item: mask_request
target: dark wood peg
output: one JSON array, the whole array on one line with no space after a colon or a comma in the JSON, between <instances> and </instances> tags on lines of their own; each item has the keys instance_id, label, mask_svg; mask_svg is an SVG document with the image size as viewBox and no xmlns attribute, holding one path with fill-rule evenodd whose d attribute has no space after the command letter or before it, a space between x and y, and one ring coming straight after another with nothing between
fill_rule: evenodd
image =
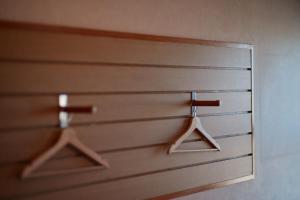
<instances>
[{"instance_id":1,"label":"dark wood peg","mask_svg":"<svg viewBox=\"0 0 300 200\"><path fill-rule=\"evenodd\" d=\"M192 100L192 106L219 106L221 105L221 101L219 100Z\"/></svg>"},{"instance_id":2,"label":"dark wood peg","mask_svg":"<svg viewBox=\"0 0 300 200\"><path fill-rule=\"evenodd\" d=\"M90 113L92 114L97 112L97 107L95 106L70 106L66 107L59 107L59 111L63 112L74 113Z\"/></svg>"}]
</instances>

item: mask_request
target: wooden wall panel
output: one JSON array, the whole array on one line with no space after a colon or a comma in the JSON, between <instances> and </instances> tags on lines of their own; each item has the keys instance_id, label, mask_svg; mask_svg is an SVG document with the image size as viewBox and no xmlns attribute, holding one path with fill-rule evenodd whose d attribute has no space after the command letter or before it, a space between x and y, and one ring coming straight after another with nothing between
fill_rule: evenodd
<instances>
[{"instance_id":1,"label":"wooden wall panel","mask_svg":"<svg viewBox=\"0 0 300 200\"><path fill-rule=\"evenodd\" d=\"M193 66L228 67L246 68L250 67L249 49L240 49L199 45L180 43L160 42L132 39L125 39L113 37L99 37L85 35L73 34L52 33L41 31L15 30L8 29L0 29L0 54L2 58L11 59L59 61L64 61L96 63L108 63L152 65Z\"/></svg>"},{"instance_id":2,"label":"wooden wall panel","mask_svg":"<svg viewBox=\"0 0 300 200\"><path fill-rule=\"evenodd\" d=\"M57 199L83 199L145 199L198 187L203 188L224 185L223 181L234 180L234 182L252 179L254 175L254 158L252 120L252 62L253 50L251 45L243 44L112 32L66 28L58 29L54 27L16 24L0 22L0 110L2 114L0 118L0 187L0 198ZM64 149L34 173L50 171L51 176L20 180L19 175L22 170L32 159L52 146L57 140L61 131L58 127L58 97L59 93L68 93L70 106L95 105L99 108L97 114L75 114L70 125L77 131L79 139L110 162L111 169L91 170L94 164L69 147ZM221 145L222 151L167 155L168 145L187 129L191 112L191 93L194 89L198 92L198 100L221 100L221 107L199 107L197 114L200 118L204 127ZM194 133L181 147L190 148L209 146L203 138ZM87 171L58 175L52 174L53 170L72 169L78 167L87 167Z\"/></svg>"},{"instance_id":3,"label":"wooden wall panel","mask_svg":"<svg viewBox=\"0 0 300 200\"><path fill-rule=\"evenodd\" d=\"M51 64L23 63L2 62L0 70L2 77L0 80L0 93L37 93L41 94L46 93L57 93L66 92L70 93L115 92L166 91L180 91L203 90L218 90L251 89L251 71L247 70L218 70L200 69L170 68L146 67L104 67L85 65Z\"/></svg>"}]
</instances>

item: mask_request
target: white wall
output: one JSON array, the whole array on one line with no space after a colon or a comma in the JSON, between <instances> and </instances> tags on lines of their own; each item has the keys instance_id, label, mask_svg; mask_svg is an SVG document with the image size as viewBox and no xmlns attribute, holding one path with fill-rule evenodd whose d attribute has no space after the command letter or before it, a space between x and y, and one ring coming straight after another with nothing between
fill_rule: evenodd
<instances>
[{"instance_id":1,"label":"white wall","mask_svg":"<svg viewBox=\"0 0 300 200\"><path fill-rule=\"evenodd\" d=\"M197 199L204 200L208 199L239 200L255 199L260 200L300 200L300 157L298 153L300 149L300 6L300 0L58 0L29 0L25 1L9 0L0 0L0 19L35 22L71 26L144 33L199 38L206 39L232 41L248 42L256 45L255 52L255 117L255 123L257 151L257 180L223 188L200 193L181 198L187 200Z\"/></svg>"}]
</instances>

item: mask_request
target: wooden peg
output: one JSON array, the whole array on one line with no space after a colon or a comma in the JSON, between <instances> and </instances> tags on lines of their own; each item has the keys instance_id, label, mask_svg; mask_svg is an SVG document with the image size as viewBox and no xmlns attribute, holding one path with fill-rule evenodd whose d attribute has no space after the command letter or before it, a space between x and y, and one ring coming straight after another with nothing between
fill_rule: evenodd
<instances>
[{"instance_id":1,"label":"wooden peg","mask_svg":"<svg viewBox=\"0 0 300 200\"><path fill-rule=\"evenodd\" d=\"M97 111L97 107L95 106L69 106L67 107L59 107L59 111L61 112L76 113L96 113Z\"/></svg>"},{"instance_id":2,"label":"wooden peg","mask_svg":"<svg viewBox=\"0 0 300 200\"><path fill-rule=\"evenodd\" d=\"M219 106L221 105L221 101L219 100L192 100L192 106Z\"/></svg>"}]
</instances>

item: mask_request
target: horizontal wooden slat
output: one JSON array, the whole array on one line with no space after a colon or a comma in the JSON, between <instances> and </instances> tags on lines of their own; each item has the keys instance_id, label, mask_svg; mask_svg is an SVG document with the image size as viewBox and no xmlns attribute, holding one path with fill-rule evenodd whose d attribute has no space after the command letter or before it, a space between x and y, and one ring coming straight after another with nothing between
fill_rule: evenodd
<instances>
[{"instance_id":1,"label":"horizontal wooden slat","mask_svg":"<svg viewBox=\"0 0 300 200\"><path fill-rule=\"evenodd\" d=\"M95 184L84 187L75 188L67 190L58 191L29 197L28 199L35 200L49 200L61 198L74 200L78 199L99 199L99 197L107 200L132 199L145 199L189 189L230 179L238 178L251 175L252 171L252 156L241 158L203 165L168 171L149 175L141 176L103 184Z\"/></svg>"},{"instance_id":2,"label":"horizontal wooden slat","mask_svg":"<svg viewBox=\"0 0 300 200\"><path fill-rule=\"evenodd\" d=\"M176 94L155 94L107 95L85 95L81 96L73 95L69 95L69 106L75 106L94 105L98 107L98 112L94 114L74 114L71 123L87 123L141 119L153 118L176 117L190 115L191 111L190 103L191 103L191 93L178 93ZM2 114L0 117L0 128L14 128L43 126L58 125L58 96L4 96L0 98L0 110ZM221 106L217 107L199 107L198 114L210 114L232 112L251 111L251 92L235 92L231 93L198 93L198 100L221 100Z\"/></svg>"},{"instance_id":3,"label":"horizontal wooden slat","mask_svg":"<svg viewBox=\"0 0 300 200\"><path fill-rule=\"evenodd\" d=\"M62 61L93 62L144 64L161 65L192 66L206 66L229 67L241 67L245 68L250 66L250 54L249 49L243 49L209 46L169 42L164 42L106 37L99 37L83 35L58 33L53 33L41 31L19 30L1 28L0 31L0 58L39 60Z\"/></svg>"},{"instance_id":4,"label":"horizontal wooden slat","mask_svg":"<svg viewBox=\"0 0 300 200\"><path fill-rule=\"evenodd\" d=\"M57 93L64 92L80 92L84 93L93 92L121 92L128 91L132 92L137 91L174 91L205 90L247 89L251 89L251 71L247 70L223 70L168 68L146 67L105 67L81 65L48 64L26 63L22 63L0 62L0 68L1 77L0 82L0 93L46 93L53 92Z\"/></svg>"},{"instance_id":5,"label":"horizontal wooden slat","mask_svg":"<svg viewBox=\"0 0 300 200\"><path fill-rule=\"evenodd\" d=\"M109 150L127 148L165 143L169 143L185 131L189 123L189 119L180 118L176 119L159 120L124 123L99 124L99 125L77 127L74 129L78 132L78 137L87 145L93 149L100 152ZM2 150L0 151L1 163L14 162L19 161L30 160L53 145L56 141L60 133L59 128L41 128L37 129L19 130L3 132L0 135L0 145ZM200 118L204 127L211 135L215 137L224 135L228 135L251 132L251 114L238 114L236 115L215 116L203 117ZM72 153L66 150L60 155L69 155ZM196 135L190 138L198 138L198 136Z\"/></svg>"},{"instance_id":6,"label":"horizontal wooden slat","mask_svg":"<svg viewBox=\"0 0 300 200\"><path fill-rule=\"evenodd\" d=\"M139 174L147 173L185 166L188 166L197 163L204 163L210 161L250 154L252 153L251 140L251 135L245 135L243 136L239 136L221 139L217 140L222 147L222 151L218 152L202 152L181 154L183 153L168 155L167 152L168 145L163 145L152 147L118 152L106 153L102 155L109 161L111 168L107 169L90 171L82 173L78 172L73 174L51 176L47 178L43 177L35 178L31 180L23 180L17 179L20 171L24 165L11 165L3 167L0 167L1 185L5 184L4 189L1 196L7 197L11 195L21 195L46 191L50 191L61 188L70 187L76 185L112 180L116 178L127 177ZM62 159L52 160L48 162L42 167L43 169L36 173L65 169L73 169L74 167L87 167L91 165L90 162L79 157L77 158L71 157L66 159ZM208 146L206 142L198 141L183 144L188 148L190 146L197 146L199 148L207 148Z\"/></svg>"}]
</instances>

